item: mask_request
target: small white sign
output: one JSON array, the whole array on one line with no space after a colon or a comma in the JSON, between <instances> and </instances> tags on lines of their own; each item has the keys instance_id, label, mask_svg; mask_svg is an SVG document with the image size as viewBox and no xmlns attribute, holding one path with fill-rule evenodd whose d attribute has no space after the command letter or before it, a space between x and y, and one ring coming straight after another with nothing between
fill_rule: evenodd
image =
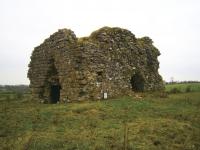
<instances>
[{"instance_id":1,"label":"small white sign","mask_svg":"<svg viewBox=\"0 0 200 150\"><path fill-rule=\"evenodd\" d=\"M104 93L103 97L104 95L104 99L107 99L108 95L107 93Z\"/></svg>"}]
</instances>

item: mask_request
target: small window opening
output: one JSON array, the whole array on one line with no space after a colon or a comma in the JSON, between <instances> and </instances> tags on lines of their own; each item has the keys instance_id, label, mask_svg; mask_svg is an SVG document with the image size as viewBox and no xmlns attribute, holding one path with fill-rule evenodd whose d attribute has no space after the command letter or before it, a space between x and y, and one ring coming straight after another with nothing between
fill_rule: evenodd
<instances>
[{"instance_id":1,"label":"small window opening","mask_svg":"<svg viewBox=\"0 0 200 150\"><path fill-rule=\"evenodd\" d=\"M98 76L102 76L103 74L103 72L102 71L98 71L97 74Z\"/></svg>"},{"instance_id":2,"label":"small window opening","mask_svg":"<svg viewBox=\"0 0 200 150\"><path fill-rule=\"evenodd\" d=\"M102 82L103 78L103 72L102 71L98 71L97 74L97 82Z\"/></svg>"},{"instance_id":3,"label":"small window opening","mask_svg":"<svg viewBox=\"0 0 200 150\"><path fill-rule=\"evenodd\" d=\"M80 91L79 94L80 97L84 96L88 93L84 91Z\"/></svg>"}]
</instances>

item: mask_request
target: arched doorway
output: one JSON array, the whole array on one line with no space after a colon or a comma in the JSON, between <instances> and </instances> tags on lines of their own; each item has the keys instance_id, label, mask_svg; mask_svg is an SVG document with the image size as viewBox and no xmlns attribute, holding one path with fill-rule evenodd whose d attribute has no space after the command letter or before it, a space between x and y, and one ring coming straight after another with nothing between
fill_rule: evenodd
<instances>
[{"instance_id":1,"label":"arched doorway","mask_svg":"<svg viewBox=\"0 0 200 150\"><path fill-rule=\"evenodd\" d=\"M138 92L143 92L144 90L144 80L143 76L139 73L134 74L131 78L131 80L130 83L131 81L132 90Z\"/></svg>"},{"instance_id":2,"label":"arched doorway","mask_svg":"<svg viewBox=\"0 0 200 150\"><path fill-rule=\"evenodd\" d=\"M60 85L51 85L50 92L50 101L51 103L55 103L59 102L60 98L60 89L61 89Z\"/></svg>"},{"instance_id":3,"label":"arched doorway","mask_svg":"<svg viewBox=\"0 0 200 150\"><path fill-rule=\"evenodd\" d=\"M54 59L51 59L49 63L50 63L49 69L48 72L48 78L47 83L49 91L49 102L52 103L58 103L60 100L60 94L61 86L59 80L59 74L57 68L56 68Z\"/></svg>"}]
</instances>

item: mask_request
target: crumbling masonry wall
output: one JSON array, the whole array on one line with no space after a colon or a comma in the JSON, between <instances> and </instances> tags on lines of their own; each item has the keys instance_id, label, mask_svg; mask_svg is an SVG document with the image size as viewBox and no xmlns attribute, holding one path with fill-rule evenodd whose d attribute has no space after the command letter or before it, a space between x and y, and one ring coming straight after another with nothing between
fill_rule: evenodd
<instances>
[{"instance_id":1,"label":"crumbling masonry wall","mask_svg":"<svg viewBox=\"0 0 200 150\"><path fill-rule=\"evenodd\" d=\"M159 90L163 89L163 82L161 77L158 72L159 64L157 58L160 54L157 48L153 46L153 43L151 39L147 37L137 39L131 32L125 29L117 28L104 27L94 32L88 37L80 38L76 38L75 34L71 30L65 29L59 30L48 38L39 46L34 49L29 66L28 76L30 80L30 87L34 98L42 99L46 102L51 102L51 87L55 85L60 87L60 95L59 99L61 102L78 101L90 99L103 99L103 93L107 93L108 97L120 96L134 91L144 91Z\"/></svg>"}]
</instances>

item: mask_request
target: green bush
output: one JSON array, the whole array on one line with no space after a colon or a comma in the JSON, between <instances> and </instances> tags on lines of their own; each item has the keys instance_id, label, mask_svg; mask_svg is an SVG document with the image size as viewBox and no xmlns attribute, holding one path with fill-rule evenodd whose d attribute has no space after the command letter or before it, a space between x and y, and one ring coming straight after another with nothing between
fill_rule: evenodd
<instances>
[{"instance_id":1,"label":"green bush","mask_svg":"<svg viewBox=\"0 0 200 150\"><path fill-rule=\"evenodd\" d=\"M15 95L16 99L20 100L21 99L23 98L23 93L19 92L16 92Z\"/></svg>"},{"instance_id":2,"label":"green bush","mask_svg":"<svg viewBox=\"0 0 200 150\"><path fill-rule=\"evenodd\" d=\"M181 90L176 87L172 88L169 92L170 93L176 94L177 93L181 93Z\"/></svg>"},{"instance_id":3,"label":"green bush","mask_svg":"<svg viewBox=\"0 0 200 150\"><path fill-rule=\"evenodd\" d=\"M185 90L185 92L191 92L192 90L191 91L191 86L187 86Z\"/></svg>"}]
</instances>

